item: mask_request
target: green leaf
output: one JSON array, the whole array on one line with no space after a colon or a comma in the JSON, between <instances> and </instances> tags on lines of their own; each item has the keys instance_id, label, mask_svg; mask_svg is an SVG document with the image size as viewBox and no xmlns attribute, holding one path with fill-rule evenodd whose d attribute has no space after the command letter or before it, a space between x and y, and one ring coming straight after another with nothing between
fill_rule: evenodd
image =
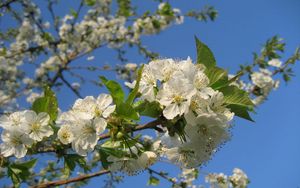
<instances>
[{"instance_id":1,"label":"green leaf","mask_svg":"<svg viewBox=\"0 0 300 188\"><path fill-rule=\"evenodd\" d=\"M33 159L31 160L26 162L20 163L14 163L8 166L7 169L7 173L8 175L11 179L15 187L19 187L22 180L24 181L25 180L30 176L30 169L33 168L36 163L37 159Z\"/></svg>"},{"instance_id":2,"label":"green leaf","mask_svg":"<svg viewBox=\"0 0 300 188\"><path fill-rule=\"evenodd\" d=\"M94 6L96 2L96 0L85 0L85 4L88 6Z\"/></svg>"},{"instance_id":3,"label":"green leaf","mask_svg":"<svg viewBox=\"0 0 300 188\"><path fill-rule=\"evenodd\" d=\"M100 150L105 153L109 155L110 155L120 158L122 157L127 153L121 150L115 149L117 148L102 147L101 146Z\"/></svg>"},{"instance_id":4,"label":"green leaf","mask_svg":"<svg viewBox=\"0 0 300 188\"><path fill-rule=\"evenodd\" d=\"M232 111L230 112L234 112L236 116L237 116L244 119L254 122L254 121L250 116L247 108L245 108L245 107L233 104L229 105L226 107L228 108Z\"/></svg>"},{"instance_id":5,"label":"green leaf","mask_svg":"<svg viewBox=\"0 0 300 188\"><path fill-rule=\"evenodd\" d=\"M111 80L107 80L105 77L101 76L100 78L111 94L115 104L116 104L116 113L121 117L132 120L139 120L139 116L137 112L135 110L130 103L126 103L122 101L124 101L124 96L125 96L124 92L121 87L119 83L116 82ZM131 98L133 97L132 95ZM129 100L131 100L130 98Z\"/></svg>"},{"instance_id":6,"label":"green leaf","mask_svg":"<svg viewBox=\"0 0 300 188\"><path fill-rule=\"evenodd\" d=\"M220 88L222 89L218 90L224 94L224 102L227 104L233 104L241 106L243 106L249 109L253 109L254 105L251 100L248 93L246 91L242 90L235 86L226 86L228 87Z\"/></svg>"},{"instance_id":7,"label":"green leaf","mask_svg":"<svg viewBox=\"0 0 300 188\"><path fill-rule=\"evenodd\" d=\"M124 95L125 97L124 90L123 92L122 88L118 82L111 80L107 80L105 77L101 76L100 77L100 78L105 86L106 86L110 93L113 99L116 104L121 103L124 99Z\"/></svg>"},{"instance_id":8,"label":"green leaf","mask_svg":"<svg viewBox=\"0 0 300 188\"><path fill-rule=\"evenodd\" d=\"M116 105L116 113L120 116L127 119L132 120L139 120L139 116L135 109L131 106L133 105L127 103L121 102Z\"/></svg>"},{"instance_id":9,"label":"green leaf","mask_svg":"<svg viewBox=\"0 0 300 188\"><path fill-rule=\"evenodd\" d=\"M123 16L128 17L132 15L132 11L131 2L130 0L117 0L118 6L119 6L118 13L116 13L120 16Z\"/></svg>"},{"instance_id":10,"label":"green leaf","mask_svg":"<svg viewBox=\"0 0 300 188\"><path fill-rule=\"evenodd\" d=\"M70 10L70 14L75 18L79 17L78 16L78 14L75 10L71 8Z\"/></svg>"},{"instance_id":11,"label":"green leaf","mask_svg":"<svg viewBox=\"0 0 300 188\"><path fill-rule=\"evenodd\" d=\"M54 121L56 120L58 113L58 106L57 99L55 93L51 90L49 86L46 86L44 89L44 96L37 99L34 102L31 109L37 113L44 112L48 113L50 117L51 120Z\"/></svg>"},{"instance_id":12,"label":"green leaf","mask_svg":"<svg viewBox=\"0 0 300 188\"><path fill-rule=\"evenodd\" d=\"M140 69L138 71L136 82L134 89L130 92L128 98L127 97L126 103L131 104L132 104L138 93L140 81L141 79L144 65L142 65Z\"/></svg>"},{"instance_id":13,"label":"green leaf","mask_svg":"<svg viewBox=\"0 0 300 188\"><path fill-rule=\"evenodd\" d=\"M159 185L160 181L159 179L153 176L150 176L149 181L148 179L147 185L154 186L155 186Z\"/></svg>"},{"instance_id":14,"label":"green leaf","mask_svg":"<svg viewBox=\"0 0 300 188\"><path fill-rule=\"evenodd\" d=\"M77 164L82 168L85 170L88 170L85 159L83 159L85 158L76 154L69 154L64 156L64 173L66 176L70 176L71 173L75 168Z\"/></svg>"},{"instance_id":15,"label":"green leaf","mask_svg":"<svg viewBox=\"0 0 300 188\"><path fill-rule=\"evenodd\" d=\"M246 91L242 90L235 86L226 86L228 87L220 88L222 89L218 90L224 94L224 102L227 106L233 112L238 116L242 118L246 119L250 121L253 121L250 116L248 112L249 111L253 111L254 107L254 105L249 97L249 95Z\"/></svg>"},{"instance_id":16,"label":"green leaf","mask_svg":"<svg viewBox=\"0 0 300 188\"><path fill-rule=\"evenodd\" d=\"M207 67L208 69L216 66L216 61L212 52L208 47L208 46L203 43L195 36L196 47L197 51L197 63L205 65L206 69Z\"/></svg>"},{"instance_id":17,"label":"green leaf","mask_svg":"<svg viewBox=\"0 0 300 188\"><path fill-rule=\"evenodd\" d=\"M139 112L140 115L145 116L156 118L161 115L162 111L161 107L160 109L160 105L159 103L154 101L155 102L149 102L145 100L146 101L141 101L136 107L135 105L135 109L138 113Z\"/></svg>"},{"instance_id":18,"label":"green leaf","mask_svg":"<svg viewBox=\"0 0 300 188\"><path fill-rule=\"evenodd\" d=\"M205 72L207 76L208 77L210 82L209 86L216 90L226 86L230 83L228 79L228 74L225 70L218 67L211 67L210 69L206 69Z\"/></svg>"}]
</instances>

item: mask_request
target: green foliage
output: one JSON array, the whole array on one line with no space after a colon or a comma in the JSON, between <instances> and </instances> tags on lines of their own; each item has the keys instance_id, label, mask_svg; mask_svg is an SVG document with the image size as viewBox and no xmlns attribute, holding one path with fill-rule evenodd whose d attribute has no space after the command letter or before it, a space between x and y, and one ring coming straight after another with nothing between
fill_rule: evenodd
<instances>
[{"instance_id":1,"label":"green foliage","mask_svg":"<svg viewBox=\"0 0 300 188\"><path fill-rule=\"evenodd\" d=\"M236 113L234 114L240 117L248 120L253 121L250 116L248 112L249 111L253 111L254 105L251 100L248 93L246 91L242 90L235 86L229 86L225 87L220 89L220 90L224 95L224 101L228 108L230 108L232 112Z\"/></svg>"},{"instance_id":2,"label":"green foliage","mask_svg":"<svg viewBox=\"0 0 300 188\"><path fill-rule=\"evenodd\" d=\"M8 175L11 179L15 187L19 187L21 182L26 180L30 175L30 169L33 168L37 160L38 159L33 159L31 160L26 162L20 163L16 163L10 164L7 168L7 173Z\"/></svg>"},{"instance_id":3,"label":"green foliage","mask_svg":"<svg viewBox=\"0 0 300 188\"><path fill-rule=\"evenodd\" d=\"M195 18L200 21L204 21L207 22L209 20L213 21L217 18L218 14L218 11L212 6L205 6L202 10L198 11L193 10L189 11L186 15L187 16Z\"/></svg>"},{"instance_id":4,"label":"green foliage","mask_svg":"<svg viewBox=\"0 0 300 188\"><path fill-rule=\"evenodd\" d=\"M124 119L135 120L139 120L139 116L135 109L131 106L133 105L127 103L121 102L116 105L116 113L121 117L126 118Z\"/></svg>"},{"instance_id":5,"label":"green foliage","mask_svg":"<svg viewBox=\"0 0 300 188\"><path fill-rule=\"evenodd\" d=\"M205 65L206 69L205 72L208 77L210 81L209 86L216 90L221 91L224 95L224 101L228 108L238 116L248 120L253 121L250 116L248 111L253 111L254 105L251 100L247 92L235 86L228 86L238 78L242 74L239 74L235 77L229 80L227 71L223 69L216 66L216 62L213 54L209 48L204 44L196 37L195 38L197 50L197 63Z\"/></svg>"},{"instance_id":6,"label":"green foliage","mask_svg":"<svg viewBox=\"0 0 300 188\"><path fill-rule=\"evenodd\" d=\"M155 102L149 102L145 100L146 101L140 101L139 103L135 104L135 110L139 112L140 115L145 116L156 118L161 115L162 111L159 103L154 101Z\"/></svg>"},{"instance_id":7,"label":"green foliage","mask_svg":"<svg viewBox=\"0 0 300 188\"><path fill-rule=\"evenodd\" d=\"M128 102L124 102L125 94L122 88L119 83L115 82L117 81L107 80L105 77L101 76L100 78L109 91L116 105L116 111L117 115L123 118L131 120L139 120L139 116L137 112L134 109L131 103L127 103L129 102L134 99L134 93L129 96L130 97L128 101Z\"/></svg>"},{"instance_id":8,"label":"green foliage","mask_svg":"<svg viewBox=\"0 0 300 188\"><path fill-rule=\"evenodd\" d=\"M160 181L159 179L153 176L150 176L148 181L147 184L149 186L155 186L159 185Z\"/></svg>"},{"instance_id":9,"label":"green foliage","mask_svg":"<svg viewBox=\"0 0 300 188\"><path fill-rule=\"evenodd\" d=\"M117 0L117 1L119 8L117 13L119 16L123 16L128 17L132 15L133 14L131 10L132 10L131 3L131 1L129 0Z\"/></svg>"},{"instance_id":10,"label":"green foliage","mask_svg":"<svg viewBox=\"0 0 300 188\"><path fill-rule=\"evenodd\" d=\"M211 67L210 69L206 69L205 72L210 81L209 86L213 88L214 89L219 89L223 87L228 85L229 84L228 75L227 71L218 67Z\"/></svg>"},{"instance_id":11,"label":"green foliage","mask_svg":"<svg viewBox=\"0 0 300 188\"><path fill-rule=\"evenodd\" d=\"M79 17L78 16L78 12L71 8L70 10L70 14L75 18Z\"/></svg>"},{"instance_id":12,"label":"green foliage","mask_svg":"<svg viewBox=\"0 0 300 188\"><path fill-rule=\"evenodd\" d=\"M211 69L209 68L215 67L216 63L216 61L212 52L208 47L208 46L203 43L195 36L196 45L197 53L197 63L199 64L203 64L206 68Z\"/></svg>"},{"instance_id":13,"label":"green foliage","mask_svg":"<svg viewBox=\"0 0 300 188\"><path fill-rule=\"evenodd\" d=\"M94 6L96 4L96 0L85 0L85 4L88 6Z\"/></svg>"},{"instance_id":14,"label":"green foliage","mask_svg":"<svg viewBox=\"0 0 300 188\"><path fill-rule=\"evenodd\" d=\"M111 80L107 80L105 77L101 76L100 78L103 83L109 91L115 103L117 104L123 101L125 96L125 94L121 86L118 82Z\"/></svg>"},{"instance_id":15,"label":"green foliage","mask_svg":"<svg viewBox=\"0 0 300 188\"><path fill-rule=\"evenodd\" d=\"M127 97L126 103L131 104L132 104L138 93L140 82L142 76L143 70L144 65L142 65L142 66L138 71L136 82L134 89L130 92L128 98Z\"/></svg>"},{"instance_id":16,"label":"green foliage","mask_svg":"<svg viewBox=\"0 0 300 188\"><path fill-rule=\"evenodd\" d=\"M235 113L235 115L241 118L254 122L254 121L249 114L248 110L249 109L243 106L232 104L231 104L227 106L231 111Z\"/></svg>"},{"instance_id":17,"label":"green foliage","mask_svg":"<svg viewBox=\"0 0 300 188\"><path fill-rule=\"evenodd\" d=\"M44 89L44 96L37 99L33 102L32 107L31 109L37 113L44 112L48 113L50 117L51 120L54 121L56 120L58 113L58 104L57 99L55 93L51 90L49 86L45 86Z\"/></svg>"},{"instance_id":18,"label":"green foliage","mask_svg":"<svg viewBox=\"0 0 300 188\"><path fill-rule=\"evenodd\" d=\"M90 170L88 168L85 160L84 157L80 156L76 154L69 154L64 156L64 169L63 171L65 176L69 177L76 167L76 165L78 165L86 171Z\"/></svg>"},{"instance_id":19,"label":"green foliage","mask_svg":"<svg viewBox=\"0 0 300 188\"><path fill-rule=\"evenodd\" d=\"M158 11L159 14L165 16L174 16L174 13L170 4L166 2L163 7L159 10Z\"/></svg>"}]
</instances>

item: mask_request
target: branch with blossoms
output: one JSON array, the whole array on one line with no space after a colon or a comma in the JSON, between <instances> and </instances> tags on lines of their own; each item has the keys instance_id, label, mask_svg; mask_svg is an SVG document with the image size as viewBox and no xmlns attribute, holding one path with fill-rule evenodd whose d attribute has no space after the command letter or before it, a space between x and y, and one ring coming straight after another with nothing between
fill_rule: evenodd
<instances>
[{"instance_id":1,"label":"branch with blossoms","mask_svg":"<svg viewBox=\"0 0 300 188\"><path fill-rule=\"evenodd\" d=\"M0 125L3 129L2 138L3 142L0 146L1 153L6 159L4 165L7 169L7 173L17 187L22 181L28 181L30 175L29 170L33 167L37 160L33 159L27 162L10 164L11 156L22 158L29 154L55 152L58 158L62 158L64 162L63 173L68 177L77 165L86 171L90 170L84 157L96 152L100 155L101 167L107 170L103 172L122 172L132 176L144 170L163 158L182 168L194 168L200 166L209 160L218 147L229 139L229 132L231 121L235 115L250 120L248 112L253 109L253 104L246 92L230 84L236 80L228 78L227 72L217 66L212 53L208 47L196 38L196 42L198 57L195 65L190 58L182 61L175 61L171 59L163 59L155 60L142 66L137 70L136 79L132 85L132 89L127 97L120 84L112 80L108 80L104 77L100 77L110 94L101 94L96 98L90 96L76 100L72 108L68 111L58 113L58 106L55 94L49 87L45 87L43 97L38 98L34 101L30 110L19 111L1 117ZM39 182L36 186L38 187L65 184L104 174L100 172L99 173L72 178L68 180L58 180L48 183ZM146 129L153 129L159 132L155 139L142 138L140 134L134 134L135 131L140 131ZM156 119L143 125L136 124L141 120L141 116L146 116ZM149 169L152 174L156 172ZM167 178L162 172L161 176Z\"/></svg>"},{"instance_id":2,"label":"branch with blossoms","mask_svg":"<svg viewBox=\"0 0 300 188\"><path fill-rule=\"evenodd\" d=\"M17 21L17 27L7 28L0 35L0 40L6 41L1 44L0 49L0 62L4 65L0 67L1 75L0 80L4 83L1 84L0 101L2 112L11 112L15 108L16 100L24 95L29 97L29 101L38 94L34 90L41 91L45 83L58 89L63 85L69 88L76 96L80 96L79 91L71 88L72 84L62 76L64 72L69 72L69 67L72 62L86 56L97 49L106 47L111 48L116 51L121 62L126 60L123 48L126 45L137 48L140 54L148 58L155 58L159 54L152 52L145 47L140 39L144 35L155 35L175 24L182 24L184 17L194 17L199 20L214 20L217 15L217 11L212 7L199 12L202 16L200 18L187 14L181 13L180 9L174 8L167 2L162 2L157 5L157 9L153 12L147 11L139 15L137 10L131 1L116 1L117 7L112 7L112 1L92 0L83 0L71 10L69 14L65 15L58 15L55 9L60 4L56 1L48 0L47 10L43 11L45 15L49 14L52 20L45 20L41 10L42 5L36 4L32 1L26 0L13 1L9 0L0 4L1 16L8 16L4 19L9 19L13 22ZM30 66L34 65L36 75L28 74L19 67L25 64ZM46 55L48 58L41 63L38 63L34 60ZM193 11L195 15L199 11Z\"/></svg>"},{"instance_id":3,"label":"branch with blossoms","mask_svg":"<svg viewBox=\"0 0 300 188\"><path fill-rule=\"evenodd\" d=\"M282 75L284 80L288 81L292 75L291 65L300 59L299 49L285 61L280 60L285 45L281 39L274 37L267 41L260 55L255 54L252 64L245 66L235 75L231 76L224 70L216 65L215 59L209 48L196 38L197 56L196 63L191 60L157 59L157 54L150 52L140 40L143 35L155 35L175 24L181 24L185 15L202 21L213 20L218 13L212 8L207 6L202 12L191 11L183 15L180 10L172 7L169 2L160 1L156 10L138 15L131 1L116 1L117 6L114 11L111 0L82 0L69 14L61 16L55 14L56 1L48 0L48 8L52 21L45 21L38 6L29 0L5 1L0 11L9 14L19 22L18 28L10 28L0 36L5 41L0 48L0 89L0 97L1 111L6 112L0 119L1 135L0 154L0 177L10 177L14 187L25 185L35 187L45 187L70 184L75 187L81 186L91 178L107 174L113 177L111 181L119 180L118 174L135 175L144 170L150 174L148 185L157 185L160 178L168 180L174 187L193 187L192 181L197 178L197 169L207 162L221 145L229 140L232 121L236 116L252 121L250 114L256 106L266 99L272 89L276 88L279 82L274 80L274 76ZM76 61L84 57L90 62L95 58L89 54L97 49L107 47L112 48L117 52L119 61L123 63L128 62L123 49L126 45L137 48L140 53L152 61L142 66L131 63L114 67L106 65L74 65ZM80 85L85 81L85 77L78 74L75 69L91 71L115 71L130 89L128 96L118 82L101 77L91 81L98 86L103 84L109 93L102 93L96 98L92 96L83 97L80 92ZM213 187L246 187L249 182L248 177L239 169L235 169L232 176L227 177L223 174L209 174L205 180ZM60 111L57 98L54 90L59 89L63 85L67 87L79 98L68 111ZM166 161L179 167L182 172L178 180L165 172L152 170L151 166L162 161ZM9 108L12 102L25 95L32 104L30 109ZM28 75L21 68L24 64L34 66L35 75ZM49 160L44 168L38 169L46 161L40 160L45 154L55 158L56 164ZM82 83L72 83L65 74L80 79ZM143 124L145 116L150 122ZM152 130L149 136L144 130ZM42 64L36 60L42 57Z\"/></svg>"}]
</instances>

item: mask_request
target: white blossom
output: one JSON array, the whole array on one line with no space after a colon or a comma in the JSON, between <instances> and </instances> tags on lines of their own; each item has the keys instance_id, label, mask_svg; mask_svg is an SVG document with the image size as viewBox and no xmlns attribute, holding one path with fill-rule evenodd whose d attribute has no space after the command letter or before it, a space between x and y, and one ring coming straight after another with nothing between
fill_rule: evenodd
<instances>
[{"instance_id":1,"label":"white blossom","mask_svg":"<svg viewBox=\"0 0 300 188\"><path fill-rule=\"evenodd\" d=\"M52 129L49 124L50 118L50 117L47 113L43 112L37 114L33 111L29 110L24 113L26 123L28 127L29 137L34 140L37 141L41 141L44 137L48 137L52 135L54 133Z\"/></svg>"},{"instance_id":2,"label":"white blossom","mask_svg":"<svg viewBox=\"0 0 300 188\"><path fill-rule=\"evenodd\" d=\"M279 68L281 67L282 63L279 59L270 59L272 60L268 61L268 65Z\"/></svg>"}]
</instances>

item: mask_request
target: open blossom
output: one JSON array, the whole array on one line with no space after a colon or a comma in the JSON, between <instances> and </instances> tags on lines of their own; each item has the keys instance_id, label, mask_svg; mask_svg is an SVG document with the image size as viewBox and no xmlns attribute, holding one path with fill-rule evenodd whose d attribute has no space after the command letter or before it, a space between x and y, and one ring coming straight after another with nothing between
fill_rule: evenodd
<instances>
[{"instance_id":1,"label":"open blossom","mask_svg":"<svg viewBox=\"0 0 300 188\"><path fill-rule=\"evenodd\" d=\"M94 97L90 96L85 97L84 99L80 99L76 100L75 104L73 105L72 110L78 114L80 116L85 119L89 119L101 117L107 118L115 109L115 105L111 105L113 101L111 96L107 94L101 94L95 99Z\"/></svg>"},{"instance_id":2,"label":"open blossom","mask_svg":"<svg viewBox=\"0 0 300 188\"><path fill-rule=\"evenodd\" d=\"M186 79L178 77L180 78L176 79L172 79L170 80L165 84L163 85L162 89L160 89L157 95L157 98L160 104L165 106L165 108L163 112L164 116L168 119L172 119L178 115L180 116L188 112L191 98L194 94L196 92L193 86Z\"/></svg>"},{"instance_id":3,"label":"open blossom","mask_svg":"<svg viewBox=\"0 0 300 188\"><path fill-rule=\"evenodd\" d=\"M99 139L99 135L105 131L107 123L103 118L87 119L77 115L77 113L73 111L69 111L61 114L58 119L56 123L60 128L58 132L58 138L63 144L67 144L72 143L72 148L80 155L85 156L89 152L93 151Z\"/></svg>"},{"instance_id":4,"label":"open blossom","mask_svg":"<svg viewBox=\"0 0 300 188\"><path fill-rule=\"evenodd\" d=\"M252 74L251 75L251 79L253 83L257 86L261 88L270 87L272 87L274 83L274 82L271 76L272 76L272 73L269 71L265 69L260 69L260 71L259 72L255 72Z\"/></svg>"},{"instance_id":5,"label":"open blossom","mask_svg":"<svg viewBox=\"0 0 300 188\"><path fill-rule=\"evenodd\" d=\"M1 154L5 157L9 157L9 156L13 155L18 158L21 158L25 156L27 152L27 148L31 146L33 142L34 141L30 138L29 137L27 133L17 128L14 128L10 130L4 130L1 135L1 140L2 138L3 143L0 144L0 150Z\"/></svg>"},{"instance_id":6,"label":"open blossom","mask_svg":"<svg viewBox=\"0 0 300 188\"><path fill-rule=\"evenodd\" d=\"M15 112L9 115L4 115L0 117L0 126L4 129L10 129L14 127L16 127L20 128L25 126L24 124L25 118L24 113L27 111L17 111L19 112Z\"/></svg>"},{"instance_id":7,"label":"open blossom","mask_svg":"<svg viewBox=\"0 0 300 188\"><path fill-rule=\"evenodd\" d=\"M24 113L26 123L30 138L36 141L41 141L44 137L48 137L52 135L54 133L52 129L49 124L50 118L50 117L47 113L43 112L37 114L33 111L29 110Z\"/></svg>"},{"instance_id":8,"label":"open blossom","mask_svg":"<svg viewBox=\"0 0 300 188\"><path fill-rule=\"evenodd\" d=\"M268 65L273 66L279 68L281 67L282 63L279 59L273 59L269 61L268 64Z\"/></svg>"},{"instance_id":9,"label":"open blossom","mask_svg":"<svg viewBox=\"0 0 300 188\"><path fill-rule=\"evenodd\" d=\"M159 80L160 81L166 82L171 79L174 74L178 71L178 66L173 59L160 59L158 60L150 61L149 66L152 70L153 75L154 73L155 78Z\"/></svg>"},{"instance_id":10,"label":"open blossom","mask_svg":"<svg viewBox=\"0 0 300 188\"><path fill-rule=\"evenodd\" d=\"M155 87L157 87L157 79L154 74L150 66L146 65L144 67L142 76L140 82L139 88L139 92L142 94L141 98L144 99L145 99L151 102L155 100Z\"/></svg>"},{"instance_id":11,"label":"open blossom","mask_svg":"<svg viewBox=\"0 0 300 188\"><path fill-rule=\"evenodd\" d=\"M247 176L241 169L237 168L236 167L233 171L233 175L229 177L230 181L233 186L233 187L238 188L246 188L249 183L249 180Z\"/></svg>"},{"instance_id":12,"label":"open blossom","mask_svg":"<svg viewBox=\"0 0 300 188\"><path fill-rule=\"evenodd\" d=\"M121 171L126 173L129 175L133 175L145 169L150 166L157 160L157 156L154 152L150 151L146 151L142 153L136 159L129 157L123 157L119 158L114 156L110 156L106 159L110 162L113 162L109 166L110 171L114 172Z\"/></svg>"}]
</instances>

